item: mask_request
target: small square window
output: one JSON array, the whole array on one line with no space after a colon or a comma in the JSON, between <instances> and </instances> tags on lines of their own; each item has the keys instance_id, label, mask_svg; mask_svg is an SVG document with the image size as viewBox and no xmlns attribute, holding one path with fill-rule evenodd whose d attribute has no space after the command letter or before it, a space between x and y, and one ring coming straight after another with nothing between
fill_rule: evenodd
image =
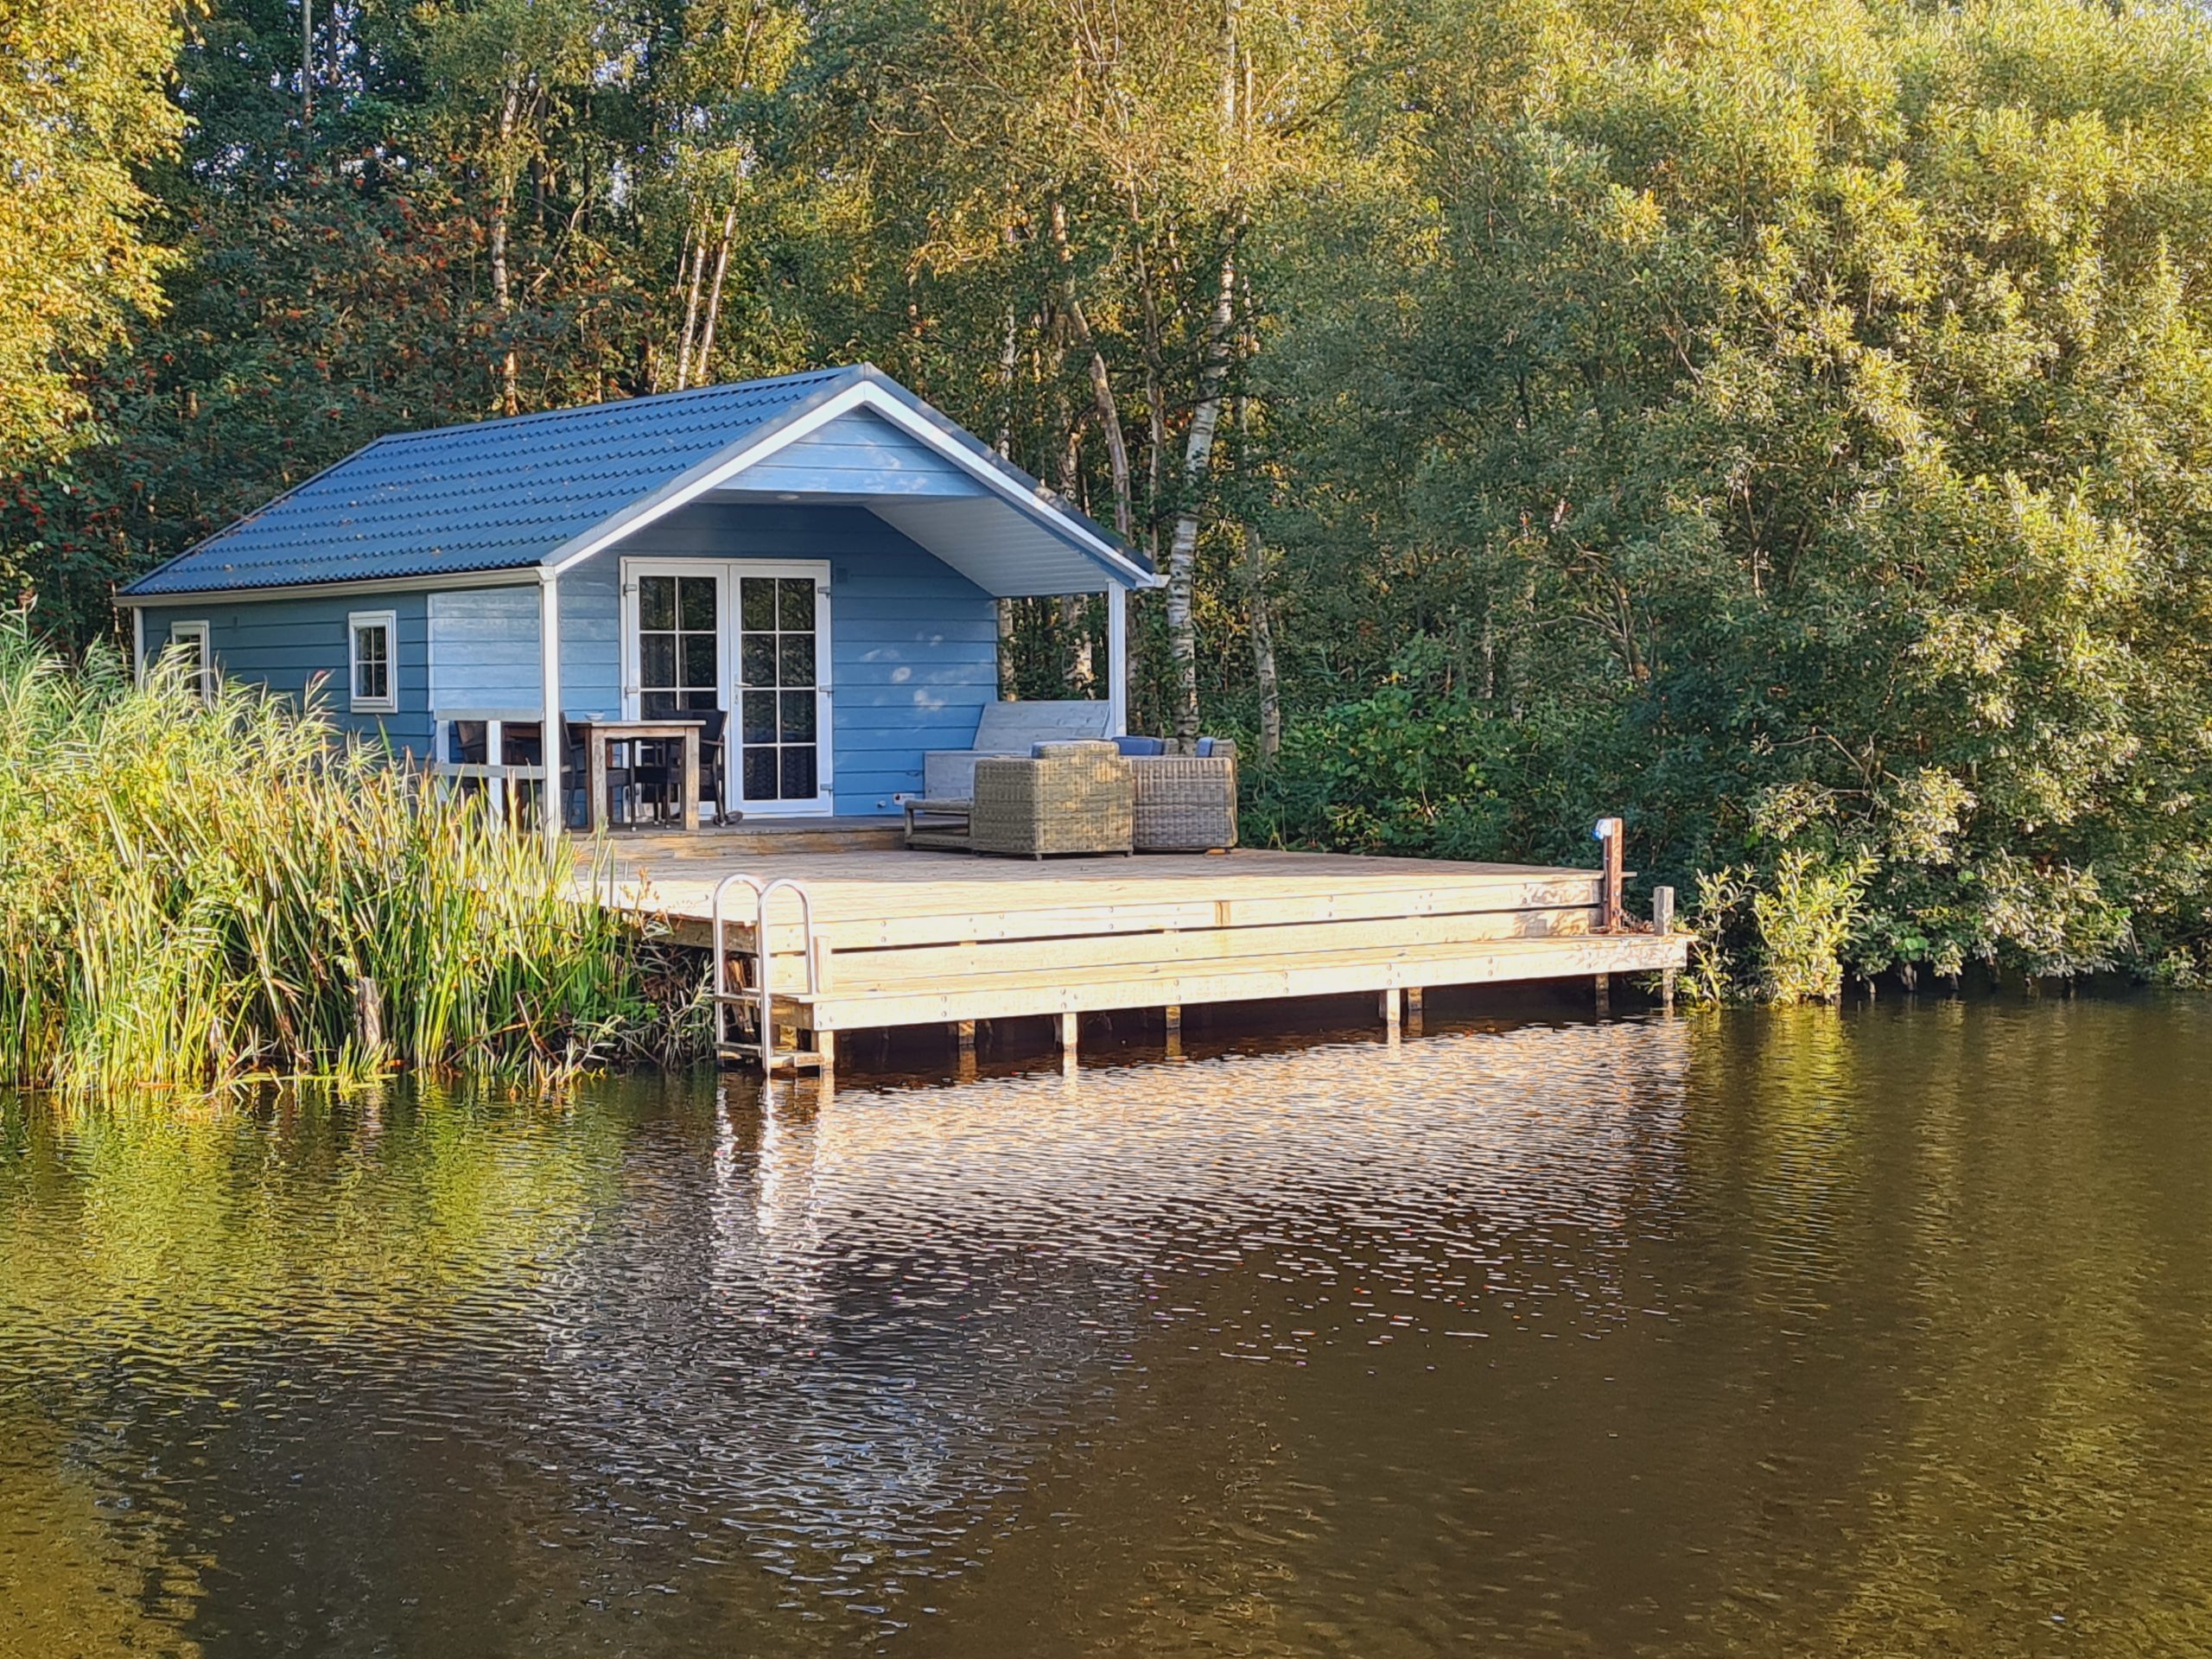
<instances>
[{"instance_id":1,"label":"small square window","mask_svg":"<svg viewBox=\"0 0 2212 1659\"><path fill-rule=\"evenodd\" d=\"M348 618L350 709L355 712L394 712L397 709L394 657L397 615L392 612L354 613Z\"/></svg>"}]
</instances>

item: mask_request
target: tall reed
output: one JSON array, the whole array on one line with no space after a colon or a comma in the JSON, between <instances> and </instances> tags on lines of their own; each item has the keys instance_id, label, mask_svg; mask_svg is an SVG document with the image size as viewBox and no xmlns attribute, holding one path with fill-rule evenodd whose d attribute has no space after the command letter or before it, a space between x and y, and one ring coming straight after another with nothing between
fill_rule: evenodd
<instances>
[{"instance_id":1,"label":"tall reed","mask_svg":"<svg viewBox=\"0 0 2212 1659\"><path fill-rule=\"evenodd\" d=\"M0 618L0 1083L70 1088L139 1084L201 1085L254 1072L345 1073L404 1066L556 1071L675 1050L691 1039L696 1017L654 996L652 948L615 917L583 901L571 851L496 827L475 802L439 798L380 749L343 736L324 714L245 687L226 687L205 703L175 668L157 668L140 687L111 651L69 665L41 649L20 618Z\"/></svg>"}]
</instances>

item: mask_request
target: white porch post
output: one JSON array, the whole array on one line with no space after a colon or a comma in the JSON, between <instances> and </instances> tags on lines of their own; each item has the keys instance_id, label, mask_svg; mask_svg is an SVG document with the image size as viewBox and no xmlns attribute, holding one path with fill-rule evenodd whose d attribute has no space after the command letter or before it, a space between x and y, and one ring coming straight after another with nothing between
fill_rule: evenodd
<instances>
[{"instance_id":1,"label":"white porch post","mask_svg":"<svg viewBox=\"0 0 2212 1659\"><path fill-rule=\"evenodd\" d=\"M1108 620L1109 723L1113 735L1127 735L1128 727L1128 669L1127 591L1117 583L1107 588Z\"/></svg>"},{"instance_id":2,"label":"white porch post","mask_svg":"<svg viewBox=\"0 0 2212 1659\"><path fill-rule=\"evenodd\" d=\"M549 842L557 842L564 830L564 813L559 768L562 751L557 578L550 569L541 571L540 619L543 724L540 746L543 778L540 810L543 830Z\"/></svg>"}]
</instances>

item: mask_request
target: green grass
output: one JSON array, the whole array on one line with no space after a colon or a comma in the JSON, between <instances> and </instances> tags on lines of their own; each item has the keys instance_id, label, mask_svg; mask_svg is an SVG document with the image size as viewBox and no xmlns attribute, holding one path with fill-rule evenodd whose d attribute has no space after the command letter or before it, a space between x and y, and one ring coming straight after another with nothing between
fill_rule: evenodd
<instances>
[{"instance_id":1,"label":"green grass","mask_svg":"<svg viewBox=\"0 0 2212 1659\"><path fill-rule=\"evenodd\" d=\"M675 1054L698 1042L695 989L669 955L594 905L576 902L572 852L493 825L475 802L436 798L381 749L344 737L321 711L237 686L204 704L173 668L137 686L111 651L69 664L41 648L20 619L0 618L0 1084L78 1090L131 1085L207 1086L254 1074L358 1075L393 1067L549 1074ZM382 1039L365 1041L357 988L369 980L382 994Z\"/></svg>"}]
</instances>

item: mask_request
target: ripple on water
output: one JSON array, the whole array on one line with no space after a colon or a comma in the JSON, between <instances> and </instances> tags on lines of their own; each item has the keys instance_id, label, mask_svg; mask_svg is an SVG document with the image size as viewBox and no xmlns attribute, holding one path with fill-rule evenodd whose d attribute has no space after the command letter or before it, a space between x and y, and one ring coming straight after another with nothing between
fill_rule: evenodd
<instances>
[{"instance_id":1,"label":"ripple on water","mask_svg":"<svg viewBox=\"0 0 2212 1659\"><path fill-rule=\"evenodd\" d=\"M194 1118L14 1111L0 1141L0 1581L21 1634L119 1618L107 1646L353 1653L845 1651L862 1635L903 1651L1455 1652L1487 1639L1506 1651L1942 1650L1929 1632L2024 1653L2055 1630L2194 1640L2207 1583L2206 1468L2161 1439L2205 1402L2203 1217L2160 1170L2206 1141L2194 1121L2146 1129L2145 1071L2209 1057L2201 1019L2138 1007L2031 1016L1951 1007L1906 1014L1534 1027L1345 1046L898 1090L847 1086L830 1102L711 1078L597 1084L558 1107L439 1094L286 1100ZM2140 1586L2161 1614L2131 1626L2098 1585ZM1998 1567L1945 1541L1950 1527L2033 1563Z\"/></svg>"}]
</instances>

